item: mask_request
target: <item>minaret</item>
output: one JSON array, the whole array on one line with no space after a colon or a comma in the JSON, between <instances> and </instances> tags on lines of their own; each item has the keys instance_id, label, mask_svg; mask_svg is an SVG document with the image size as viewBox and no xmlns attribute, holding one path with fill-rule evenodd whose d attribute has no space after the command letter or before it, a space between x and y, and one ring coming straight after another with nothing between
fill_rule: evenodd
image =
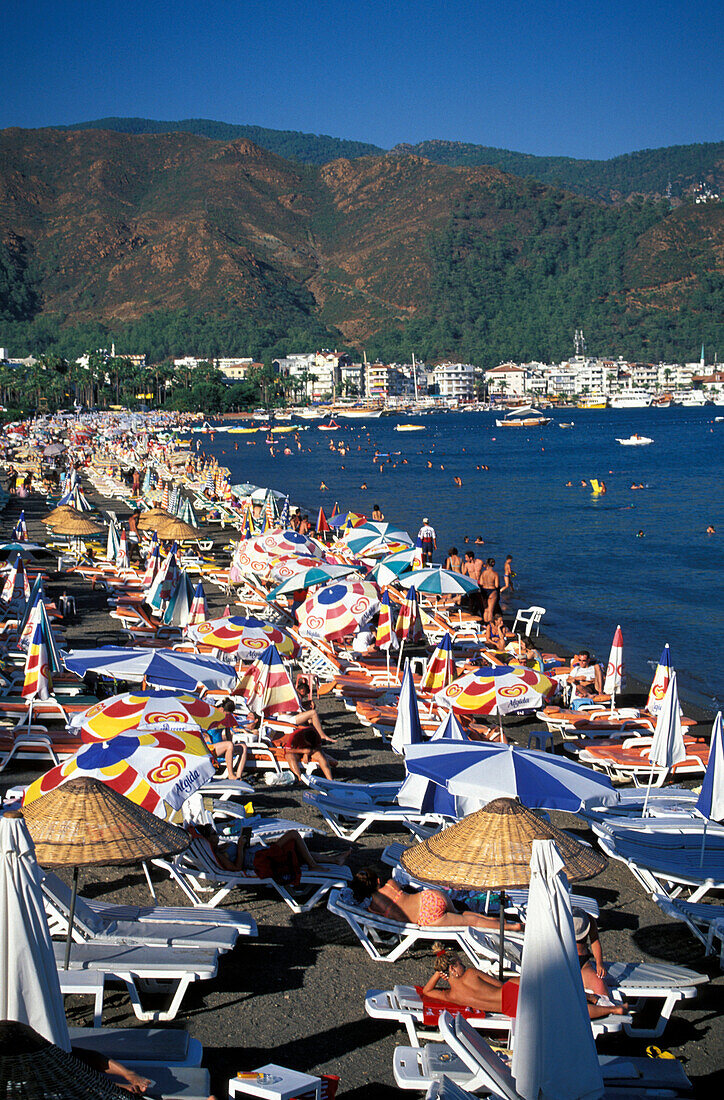
<instances>
[{"instance_id":1,"label":"minaret","mask_svg":"<svg viewBox=\"0 0 724 1100\"><path fill-rule=\"evenodd\" d=\"M704 346L702 343L701 354L700 364L701 374L705 373L705 351Z\"/></svg>"}]
</instances>

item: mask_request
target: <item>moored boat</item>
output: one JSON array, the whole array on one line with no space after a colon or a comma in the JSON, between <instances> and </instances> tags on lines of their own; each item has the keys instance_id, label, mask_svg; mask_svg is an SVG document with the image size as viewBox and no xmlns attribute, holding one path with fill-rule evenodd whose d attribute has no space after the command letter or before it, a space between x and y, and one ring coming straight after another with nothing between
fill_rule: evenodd
<instances>
[{"instance_id":1,"label":"moored boat","mask_svg":"<svg viewBox=\"0 0 724 1100\"><path fill-rule=\"evenodd\" d=\"M541 411L532 407L526 407L510 411L502 420L496 418L496 426L501 427L532 428L544 427L551 423L551 418L545 417Z\"/></svg>"}]
</instances>

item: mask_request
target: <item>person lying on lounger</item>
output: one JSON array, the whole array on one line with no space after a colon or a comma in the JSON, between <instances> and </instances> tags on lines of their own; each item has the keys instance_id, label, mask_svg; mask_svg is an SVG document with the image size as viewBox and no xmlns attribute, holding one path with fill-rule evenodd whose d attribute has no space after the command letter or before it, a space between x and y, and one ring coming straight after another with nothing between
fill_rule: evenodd
<instances>
[{"instance_id":1,"label":"person lying on lounger","mask_svg":"<svg viewBox=\"0 0 724 1100\"><path fill-rule=\"evenodd\" d=\"M225 870L233 871L246 870L261 874L260 865L260 857L281 864L285 859L298 866L305 865L312 871L319 870L319 863L315 860L301 836L296 830L288 830L278 839L267 844L251 844L252 828L242 828L237 842L227 842L220 837L212 825L194 825L192 829L208 843L219 866ZM327 863L343 864L347 858L347 852L340 855L325 857Z\"/></svg>"},{"instance_id":2,"label":"person lying on lounger","mask_svg":"<svg viewBox=\"0 0 724 1100\"><path fill-rule=\"evenodd\" d=\"M473 927L490 928L499 928L499 919L467 911L458 912L444 892L428 888L417 891L408 890L389 878L384 884L374 868L366 867L353 877L352 888L355 898L359 902L370 898L370 911L385 917L402 922L417 924L423 927L434 926L438 927L468 925ZM522 925L516 922L505 922L505 928L510 931L521 931Z\"/></svg>"},{"instance_id":3,"label":"person lying on lounger","mask_svg":"<svg viewBox=\"0 0 724 1100\"><path fill-rule=\"evenodd\" d=\"M485 1012L495 1012L516 1017L520 979L511 979L503 983L472 966L466 967L457 954L448 951L438 942L432 946L435 953L435 971L423 988L423 995L430 1000L438 1000L445 1004L463 1006ZM623 1015L629 1010L626 1004L613 1005L606 996L606 1004L597 1003L597 998L593 994L593 1000L586 1000L590 1019L596 1019L609 1015ZM439 988L439 983L444 978L448 982L449 990Z\"/></svg>"},{"instance_id":4,"label":"person lying on lounger","mask_svg":"<svg viewBox=\"0 0 724 1100\"><path fill-rule=\"evenodd\" d=\"M297 689L303 709L289 719L295 728L291 732L283 736L280 743L285 752L285 760L297 780L301 780L301 764L307 765L311 762L317 763L325 778L332 779L334 772L338 766L338 761L321 749L322 742L333 742L335 739L328 736L324 730L313 700L309 698L309 692L306 684L300 683Z\"/></svg>"}]
</instances>

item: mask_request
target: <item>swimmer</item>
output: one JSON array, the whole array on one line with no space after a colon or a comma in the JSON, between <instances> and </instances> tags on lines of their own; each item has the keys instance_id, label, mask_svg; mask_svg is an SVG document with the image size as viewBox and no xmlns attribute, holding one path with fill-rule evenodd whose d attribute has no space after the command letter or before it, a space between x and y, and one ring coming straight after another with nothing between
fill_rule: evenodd
<instances>
[{"instance_id":1,"label":"swimmer","mask_svg":"<svg viewBox=\"0 0 724 1100\"><path fill-rule=\"evenodd\" d=\"M716 533L715 529L712 525L708 525L706 529L706 533L709 535L712 535Z\"/></svg>"},{"instance_id":2,"label":"swimmer","mask_svg":"<svg viewBox=\"0 0 724 1100\"><path fill-rule=\"evenodd\" d=\"M587 481L585 480L581 480L580 484L582 488L583 487L587 487Z\"/></svg>"},{"instance_id":3,"label":"swimmer","mask_svg":"<svg viewBox=\"0 0 724 1100\"><path fill-rule=\"evenodd\" d=\"M320 491L323 491L328 489L328 487L324 481L322 481L320 485Z\"/></svg>"},{"instance_id":4,"label":"swimmer","mask_svg":"<svg viewBox=\"0 0 724 1100\"><path fill-rule=\"evenodd\" d=\"M432 468L432 462L428 460L427 465L428 468Z\"/></svg>"},{"instance_id":5,"label":"swimmer","mask_svg":"<svg viewBox=\"0 0 724 1100\"><path fill-rule=\"evenodd\" d=\"M645 537L644 531L643 530L639 530L636 535L637 538L641 538Z\"/></svg>"},{"instance_id":6,"label":"swimmer","mask_svg":"<svg viewBox=\"0 0 724 1100\"><path fill-rule=\"evenodd\" d=\"M460 477L455 477L454 479L454 483L458 486L462 486L462 481Z\"/></svg>"},{"instance_id":7,"label":"swimmer","mask_svg":"<svg viewBox=\"0 0 724 1100\"><path fill-rule=\"evenodd\" d=\"M367 484L364 482L363 482L360 487L361 490L367 490Z\"/></svg>"},{"instance_id":8,"label":"swimmer","mask_svg":"<svg viewBox=\"0 0 724 1100\"><path fill-rule=\"evenodd\" d=\"M573 482L569 481L566 483L566 487L572 487L572 483Z\"/></svg>"}]
</instances>

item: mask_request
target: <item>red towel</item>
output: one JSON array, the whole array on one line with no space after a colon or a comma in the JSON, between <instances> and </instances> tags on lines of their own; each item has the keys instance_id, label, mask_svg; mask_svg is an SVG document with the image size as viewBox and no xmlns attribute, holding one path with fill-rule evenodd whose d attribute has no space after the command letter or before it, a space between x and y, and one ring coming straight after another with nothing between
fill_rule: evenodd
<instances>
[{"instance_id":1,"label":"red towel","mask_svg":"<svg viewBox=\"0 0 724 1100\"><path fill-rule=\"evenodd\" d=\"M427 1026L433 1026L437 1024L441 1012L447 1011L454 1015L461 1015L466 1019L472 1018L483 1019L486 1014L481 1011L428 997L424 993L422 987L414 987L421 999L423 1008L423 1023Z\"/></svg>"}]
</instances>

